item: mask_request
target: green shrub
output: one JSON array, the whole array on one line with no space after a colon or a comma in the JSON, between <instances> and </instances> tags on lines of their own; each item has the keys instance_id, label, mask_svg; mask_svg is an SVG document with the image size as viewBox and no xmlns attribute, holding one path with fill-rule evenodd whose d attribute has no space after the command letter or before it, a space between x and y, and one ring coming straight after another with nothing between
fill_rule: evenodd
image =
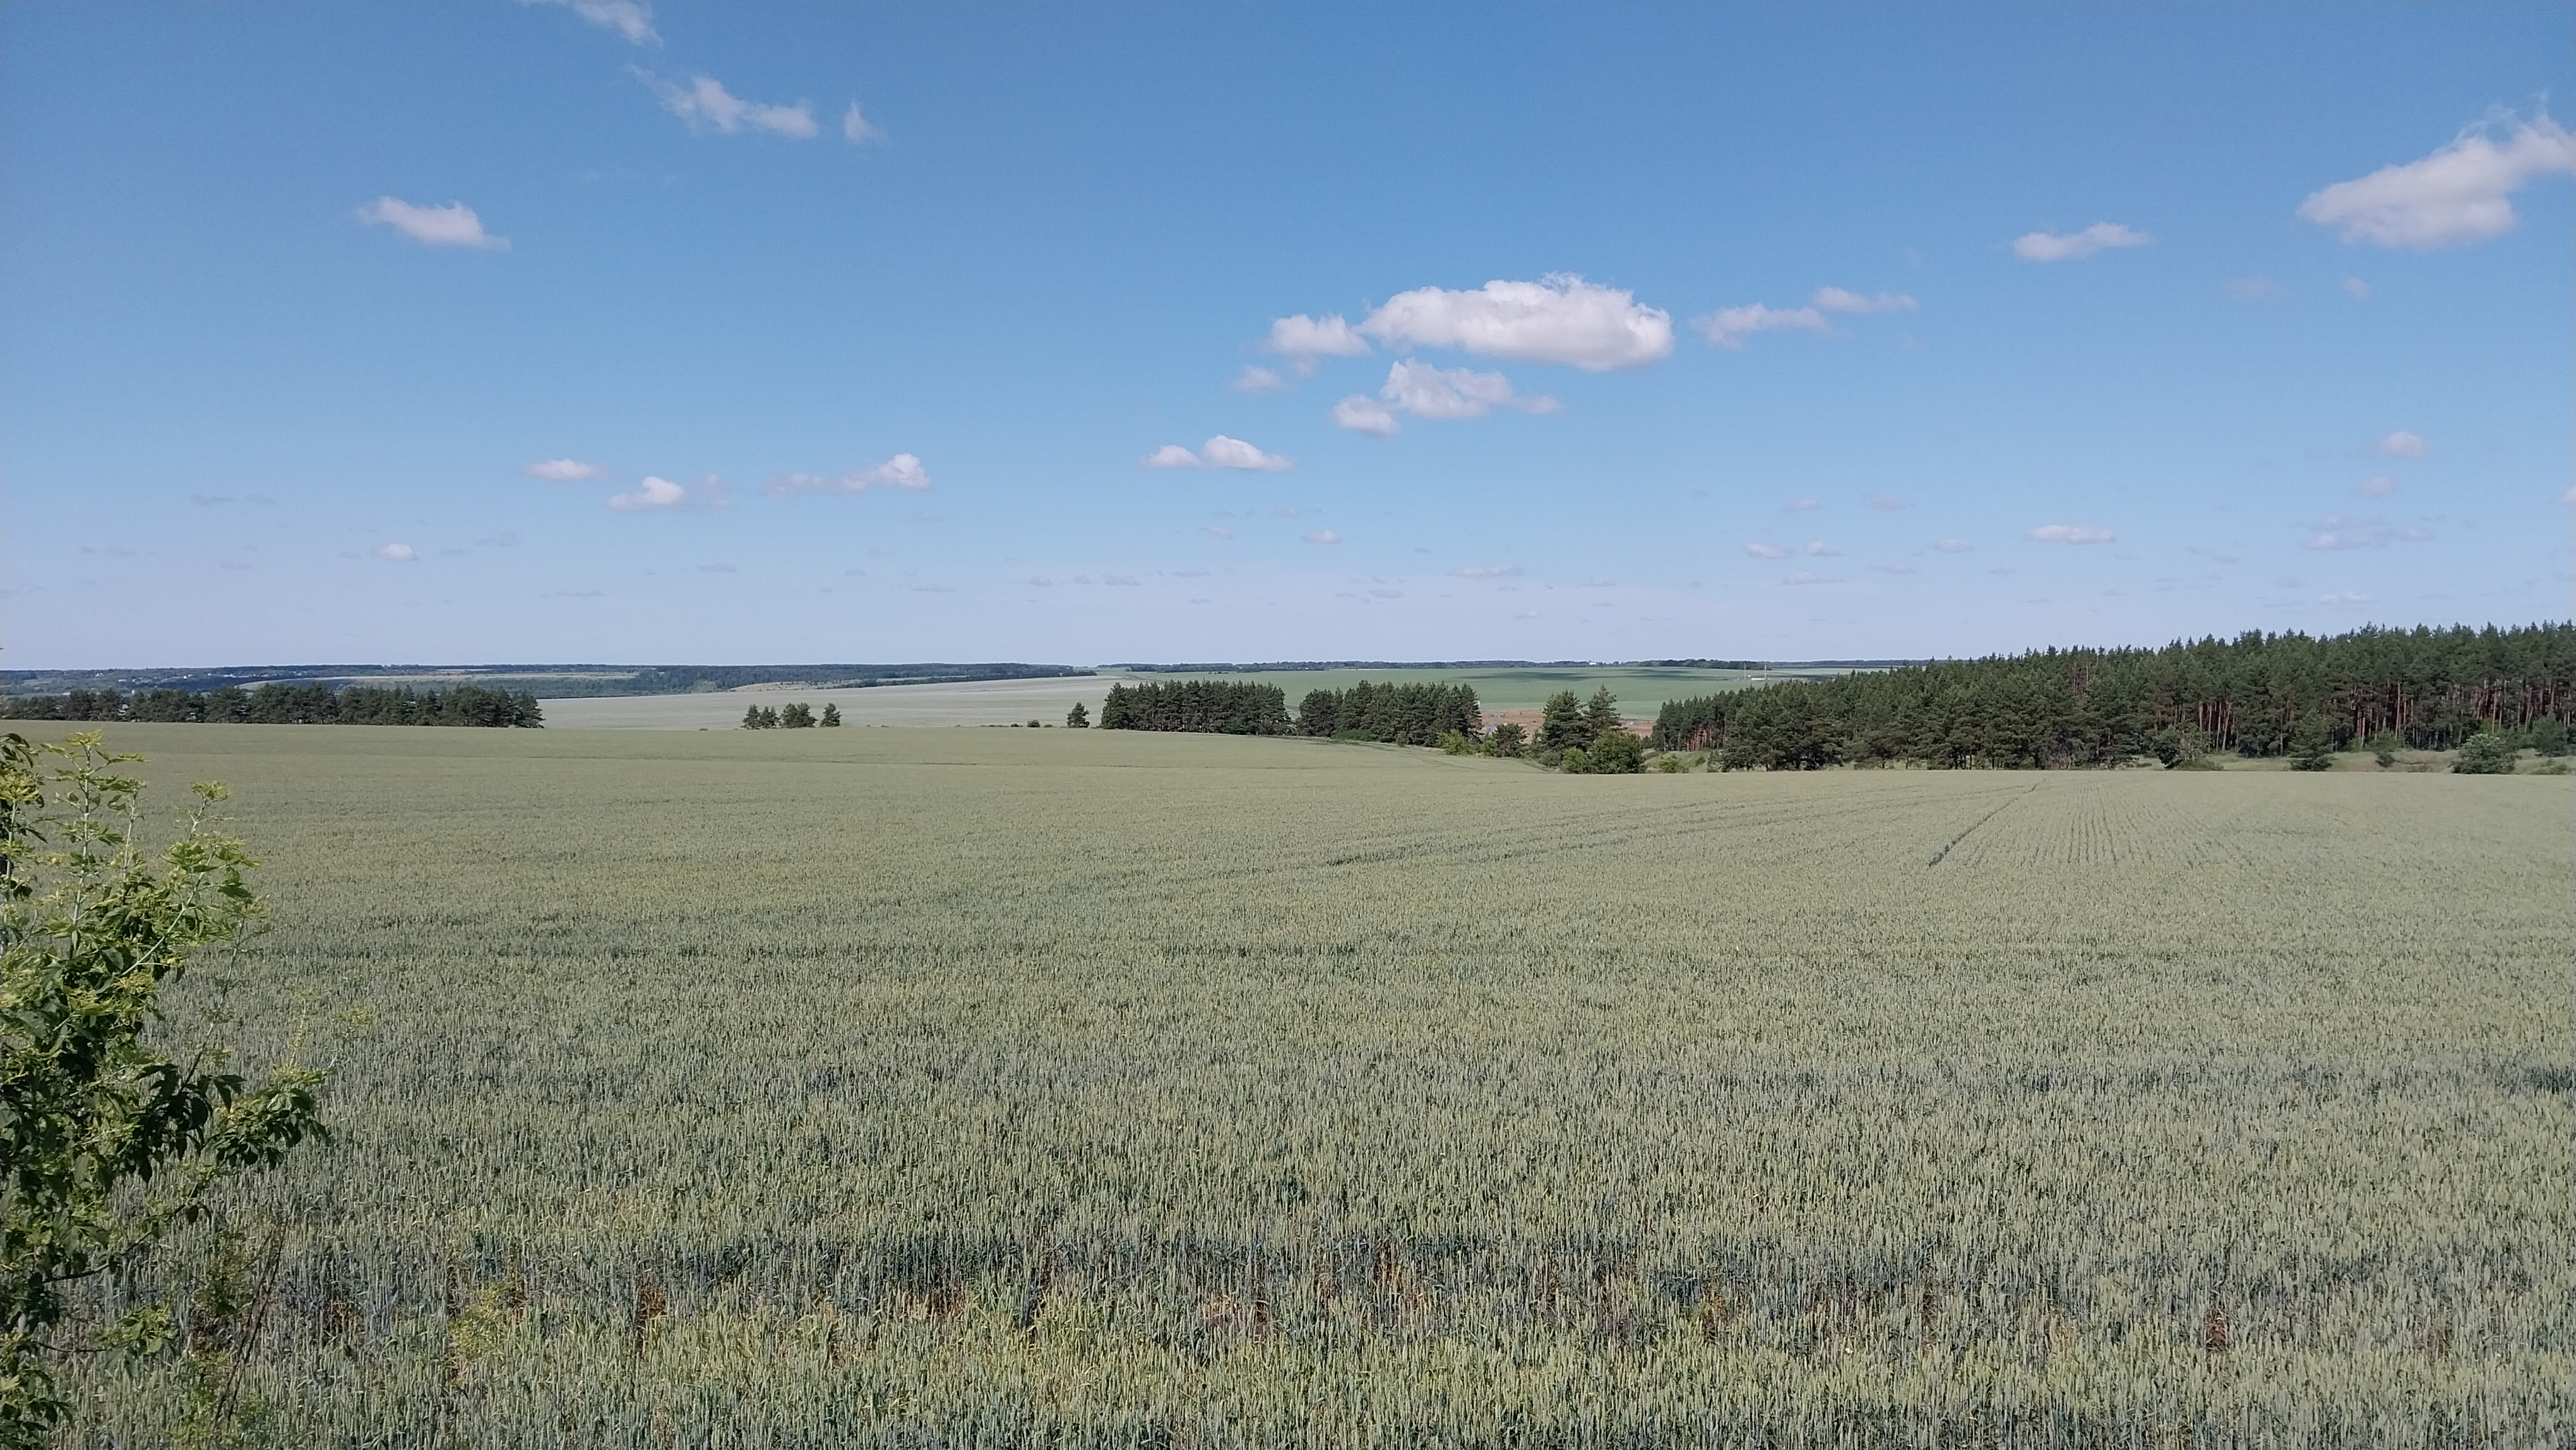
<instances>
[{"instance_id":1,"label":"green shrub","mask_svg":"<svg viewBox=\"0 0 2576 1450\"><path fill-rule=\"evenodd\" d=\"M2452 767L2454 773L2481 774L2512 773L2518 752L2506 737L2496 732L2481 732L2463 743L2457 752Z\"/></svg>"},{"instance_id":2,"label":"green shrub","mask_svg":"<svg viewBox=\"0 0 2576 1450\"><path fill-rule=\"evenodd\" d=\"M1637 737L1623 728L1614 726L1600 731L1587 750L1590 770L1595 773L1637 773L1643 769L1644 747Z\"/></svg>"}]
</instances>

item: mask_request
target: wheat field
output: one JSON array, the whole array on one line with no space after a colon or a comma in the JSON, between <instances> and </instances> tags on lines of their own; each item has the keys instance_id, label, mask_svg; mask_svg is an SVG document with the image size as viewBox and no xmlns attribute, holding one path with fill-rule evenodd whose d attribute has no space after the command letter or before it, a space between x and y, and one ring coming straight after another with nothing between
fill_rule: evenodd
<instances>
[{"instance_id":1,"label":"wheat field","mask_svg":"<svg viewBox=\"0 0 2576 1450\"><path fill-rule=\"evenodd\" d=\"M251 1344L229 1369L241 1442L307 1446L2552 1446L2576 1437L2570 783L2518 777L2134 772L1576 776L1400 748L1090 731L609 732L126 726L108 732L160 784L227 779L277 921L252 952L193 981L189 1008L238 1012L248 1060L299 1049L337 1062L326 1105L338 1141L247 1187L231 1212L259 1281ZM85 1445L214 1444L180 1374L81 1366Z\"/></svg>"}]
</instances>

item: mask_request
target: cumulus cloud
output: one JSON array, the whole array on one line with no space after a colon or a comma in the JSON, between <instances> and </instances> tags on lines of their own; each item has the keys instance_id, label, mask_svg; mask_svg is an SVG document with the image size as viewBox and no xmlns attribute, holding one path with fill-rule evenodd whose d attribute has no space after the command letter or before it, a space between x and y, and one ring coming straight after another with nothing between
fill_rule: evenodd
<instances>
[{"instance_id":1,"label":"cumulus cloud","mask_svg":"<svg viewBox=\"0 0 2576 1450\"><path fill-rule=\"evenodd\" d=\"M1335 545L1342 541L1337 531L1327 529L1308 533L1303 536L1304 542L1316 545Z\"/></svg>"},{"instance_id":2,"label":"cumulus cloud","mask_svg":"<svg viewBox=\"0 0 2576 1450\"><path fill-rule=\"evenodd\" d=\"M2421 160L2384 167L2363 177L2323 187L2300 203L2298 216L2337 229L2343 241L2420 251L2481 242L2511 231L2519 223L2510 196L2539 177L2576 170L2576 139L2546 115L2526 123L2506 114L2466 133ZM2500 145L2491 132L2511 127Z\"/></svg>"},{"instance_id":3,"label":"cumulus cloud","mask_svg":"<svg viewBox=\"0 0 2576 1450\"><path fill-rule=\"evenodd\" d=\"M1874 511L1896 511L1905 508L1903 501L1891 495L1883 493L1871 493L1866 500Z\"/></svg>"},{"instance_id":4,"label":"cumulus cloud","mask_svg":"<svg viewBox=\"0 0 2576 1450\"><path fill-rule=\"evenodd\" d=\"M1289 385L1279 374L1268 368L1246 364L1229 385L1230 390L1242 393L1257 394L1279 393L1287 390Z\"/></svg>"},{"instance_id":5,"label":"cumulus cloud","mask_svg":"<svg viewBox=\"0 0 2576 1450\"><path fill-rule=\"evenodd\" d=\"M1932 546L1940 552L1955 554L1969 552L1975 547L1970 542L1956 538L1943 538Z\"/></svg>"},{"instance_id":6,"label":"cumulus cloud","mask_svg":"<svg viewBox=\"0 0 2576 1450\"><path fill-rule=\"evenodd\" d=\"M2429 444L2420 436L2404 430L2398 430L2387 435L2374 445L2375 451L2387 456L2406 458L2420 458L2429 451Z\"/></svg>"},{"instance_id":7,"label":"cumulus cloud","mask_svg":"<svg viewBox=\"0 0 2576 1450\"><path fill-rule=\"evenodd\" d=\"M1425 287L1399 294L1369 314L1356 331L1397 347L1455 347L1474 355L1530 362L1565 364L1594 372L1640 367L1671 354L1672 322L1668 312L1636 303L1629 291L1592 284L1573 274L1556 274L1536 282L1496 280L1475 291Z\"/></svg>"},{"instance_id":8,"label":"cumulus cloud","mask_svg":"<svg viewBox=\"0 0 2576 1450\"><path fill-rule=\"evenodd\" d=\"M1269 352L1292 360L1305 367L1311 367L1313 359L1324 356L1360 356L1370 352L1369 343L1338 314L1330 314L1320 319L1301 314L1274 320L1264 348Z\"/></svg>"},{"instance_id":9,"label":"cumulus cloud","mask_svg":"<svg viewBox=\"0 0 2576 1450\"><path fill-rule=\"evenodd\" d=\"M1285 471L1294 467L1293 459L1265 452L1253 444L1223 435L1215 435L1206 440L1200 451L1201 460L1207 467L1272 472Z\"/></svg>"},{"instance_id":10,"label":"cumulus cloud","mask_svg":"<svg viewBox=\"0 0 2576 1450\"><path fill-rule=\"evenodd\" d=\"M2035 231L2017 238L2012 244L2014 253L2022 259L2037 262L2053 262L2081 259L2103 250L2144 246L2153 241L2150 235L2121 224L2098 222L2079 232L2064 234Z\"/></svg>"},{"instance_id":11,"label":"cumulus cloud","mask_svg":"<svg viewBox=\"0 0 2576 1450\"><path fill-rule=\"evenodd\" d=\"M607 501L610 508L622 511L643 511L675 507L686 501L687 491L680 485L658 477L647 476L636 491L611 495Z\"/></svg>"},{"instance_id":12,"label":"cumulus cloud","mask_svg":"<svg viewBox=\"0 0 2576 1450\"><path fill-rule=\"evenodd\" d=\"M747 129L808 140L820 133L810 102L800 101L791 106L756 103L735 96L714 79L700 74L684 86L638 68L633 73L652 90L670 113L684 121L693 130L712 130L724 134L737 134Z\"/></svg>"},{"instance_id":13,"label":"cumulus cloud","mask_svg":"<svg viewBox=\"0 0 2576 1450\"><path fill-rule=\"evenodd\" d=\"M607 470L599 466L569 458L555 458L533 462L524 466L521 471L525 476L549 482L574 482L598 480L607 476Z\"/></svg>"},{"instance_id":14,"label":"cumulus cloud","mask_svg":"<svg viewBox=\"0 0 2576 1450\"><path fill-rule=\"evenodd\" d=\"M2028 529L2027 536L2030 540L2047 543L2094 544L2113 542L2115 536L2112 530L2093 526L2058 524L2049 524Z\"/></svg>"},{"instance_id":15,"label":"cumulus cloud","mask_svg":"<svg viewBox=\"0 0 2576 1450\"><path fill-rule=\"evenodd\" d=\"M442 206L417 206L386 195L355 210L359 219L366 223L389 226L424 245L489 250L508 250L508 238L487 234L474 210L458 201Z\"/></svg>"},{"instance_id":16,"label":"cumulus cloud","mask_svg":"<svg viewBox=\"0 0 2576 1450\"><path fill-rule=\"evenodd\" d=\"M841 132L846 142L853 145L885 142L889 139L886 132L866 118L859 103L853 100L844 112L841 123Z\"/></svg>"},{"instance_id":17,"label":"cumulus cloud","mask_svg":"<svg viewBox=\"0 0 2576 1450\"><path fill-rule=\"evenodd\" d=\"M1804 548L1804 554L1813 557L1823 557L1834 556L1837 552L1828 546L1826 542L1821 540L1814 540L1807 543Z\"/></svg>"},{"instance_id":18,"label":"cumulus cloud","mask_svg":"<svg viewBox=\"0 0 2576 1450\"><path fill-rule=\"evenodd\" d=\"M834 477L794 471L771 479L766 488L767 494L777 497L806 493L861 493L873 488L894 488L913 491L926 490L934 486L919 457L908 452L897 454L880 464Z\"/></svg>"},{"instance_id":19,"label":"cumulus cloud","mask_svg":"<svg viewBox=\"0 0 2576 1450\"><path fill-rule=\"evenodd\" d=\"M2376 475L2365 480L2356 487L2355 491L2359 496L2376 498L2388 496L2396 491L2396 481L2388 475Z\"/></svg>"},{"instance_id":20,"label":"cumulus cloud","mask_svg":"<svg viewBox=\"0 0 2576 1450\"><path fill-rule=\"evenodd\" d=\"M1495 564L1491 565L1469 565L1450 571L1453 576L1472 579L1516 577L1523 573L1522 565L1514 564Z\"/></svg>"},{"instance_id":21,"label":"cumulus cloud","mask_svg":"<svg viewBox=\"0 0 2576 1450\"><path fill-rule=\"evenodd\" d=\"M1868 296L1828 285L1817 290L1810 298L1810 305L1823 311L1862 314L1918 311L1920 305L1910 294L1884 293Z\"/></svg>"},{"instance_id":22,"label":"cumulus cloud","mask_svg":"<svg viewBox=\"0 0 2576 1450\"><path fill-rule=\"evenodd\" d=\"M1195 468L1203 466L1198 456L1188 448L1175 444L1166 444L1140 459L1139 466L1150 468Z\"/></svg>"},{"instance_id":23,"label":"cumulus cloud","mask_svg":"<svg viewBox=\"0 0 2576 1450\"><path fill-rule=\"evenodd\" d=\"M415 562L418 556L413 546L406 543L392 542L382 546L375 551L377 557L390 561L401 562Z\"/></svg>"},{"instance_id":24,"label":"cumulus cloud","mask_svg":"<svg viewBox=\"0 0 2576 1450\"><path fill-rule=\"evenodd\" d=\"M1789 557L1789 550L1783 547L1766 543L1748 543L1743 546L1746 553L1752 557L1769 560L1779 560Z\"/></svg>"},{"instance_id":25,"label":"cumulus cloud","mask_svg":"<svg viewBox=\"0 0 2576 1450\"><path fill-rule=\"evenodd\" d=\"M1485 417L1497 406L1535 414L1555 413L1561 406L1552 396L1518 396L1507 378L1499 372L1477 372L1467 368L1446 369L1410 360L1395 362L1379 395L1388 403L1415 416L1435 420L1453 420Z\"/></svg>"},{"instance_id":26,"label":"cumulus cloud","mask_svg":"<svg viewBox=\"0 0 2576 1450\"><path fill-rule=\"evenodd\" d=\"M523 0L523 3L551 3L564 5L589 24L616 31L633 44L659 44L660 38L652 27L650 6L642 0Z\"/></svg>"},{"instance_id":27,"label":"cumulus cloud","mask_svg":"<svg viewBox=\"0 0 2576 1450\"><path fill-rule=\"evenodd\" d=\"M1831 332L1831 323L1813 306L1779 310L1759 303L1744 306L1725 308L1692 320L1691 325L1715 345L1732 350L1742 350L1748 337L1759 332L1782 329L1798 329L1824 333Z\"/></svg>"},{"instance_id":28,"label":"cumulus cloud","mask_svg":"<svg viewBox=\"0 0 2576 1450\"><path fill-rule=\"evenodd\" d=\"M1400 431L1400 425L1393 413L1376 401L1361 394L1352 394L1337 402L1331 411L1331 419L1338 427L1379 437L1393 436Z\"/></svg>"}]
</instances>

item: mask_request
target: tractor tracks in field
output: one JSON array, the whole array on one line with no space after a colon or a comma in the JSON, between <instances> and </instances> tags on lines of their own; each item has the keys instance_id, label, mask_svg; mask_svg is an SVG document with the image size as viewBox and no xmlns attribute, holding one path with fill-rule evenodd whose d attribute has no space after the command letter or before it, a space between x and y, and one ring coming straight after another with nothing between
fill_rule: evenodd
<instances>
[{"instance_id":1,"label":"tractor tracks in field","mask_svg":"<svg viewBox=\"0 0 2576 1450\"><path fill-rule=\"evenodd\" d=\"M2015 803L2037 791L2045 780L2045 776L2033 782L2029 788L2008 798L1953 837L1926 861L1926 869L1939 866L1956 846Z\"/></svg>"}]
</instances>

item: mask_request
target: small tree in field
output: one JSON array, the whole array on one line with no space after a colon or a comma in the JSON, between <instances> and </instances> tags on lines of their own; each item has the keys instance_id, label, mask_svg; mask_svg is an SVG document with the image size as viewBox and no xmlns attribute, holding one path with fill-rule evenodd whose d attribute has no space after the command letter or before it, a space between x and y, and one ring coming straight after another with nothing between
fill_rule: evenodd
<instances>
[{"instance_id":1,"label":"small tree in field","mask_svg":"<svg viewBox=\"0 0 2576 1450\"><path fill-rule=\"evenodd\" d=\"M802 702L794 702L783 707L778 722L780 728L813 728L816 723L813 713L808 705Z\"/></svg>"},{"instance_id":2,"label":"small tree in field","mask_svg":"<svg viewBox=\"0 0 2576 1450\"><path fill-rule=\"evenodd\" d=\"M2509 739L2496 731L2482 731L2472 736L2459 747L2452 767L2453 773L2488 774L2509 774L2513 772L2518 751Z\"/></svg>"},{"instance_id":3,"label":"small tree in field","mask_svg":"<svg viewBox=\"0 0 2576 1450\"><path fill-rule=\"evenodd\" d=\"M210 813L223 788L203 782L175 840L153 859L136 842L142 781L115 772L138 755L109 754L93 732L51 746L0 736L0 1079L0 1433L0 1447L42 1445L68 1411L50 1373L57 1356L80 1351L150 1354L171 1337L170 1311L151 1305L83 1332L66 1294L85 1281L122 1279L181 1227L207 1217L213 1192L227 1176L271 1166L307 1137L327 1137L317 1118L318 1070L281 1065L255 1090L225 1068L222 1049L199 1044L170 1057L171 1044L148 1039L165 1018L161 989L184 974L195 951L239 940L262 916L243 874L256 864Z\"/></svg>"},{"instance_id":4,"label":"small tree in field","mask_svg":"<svg viewBox=\"0 0 2576 1450\"><path fill-rule=\"evenodd\" d=\"M820 727L837 728L843 725L841 714L836 703L827 702L819 720Z\"/></svg>"},{"instance_id":5,"label":"small tree in field","mask_svg":"<svg viewBox=\"0 0 2576 1450\"><path fill-rule=\"evenodd\" d=\"M1090 724L1089 715L1085 704L1077 701L1068 712L1066 723L1067 727L1077 729L1088 728Z\"/></svg>"}]
</instances>

